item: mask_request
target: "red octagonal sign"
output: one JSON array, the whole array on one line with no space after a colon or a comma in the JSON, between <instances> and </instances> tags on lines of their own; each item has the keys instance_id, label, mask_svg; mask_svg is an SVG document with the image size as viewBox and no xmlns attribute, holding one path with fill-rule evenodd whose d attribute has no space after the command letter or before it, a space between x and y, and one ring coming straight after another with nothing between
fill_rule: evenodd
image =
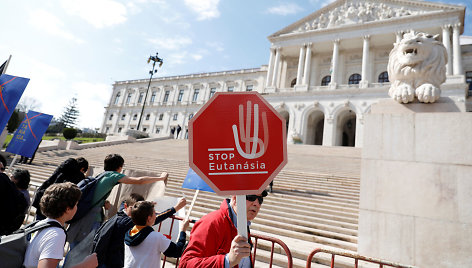
<instances>
[{"instance_id":1,"label":"red octagonal sign","mask_svg":"<svg viewBox=\"0 0 472 268\"><path fill-rule=\"evenodd\" d=\"M286 136L286 122L258 92L250 92L234 93L216 93L214 97L205 104L189 123L189 150L190 166L219 195L229 195L259 194L272 180L287 163Z\"/></svg>"}]
</instances>

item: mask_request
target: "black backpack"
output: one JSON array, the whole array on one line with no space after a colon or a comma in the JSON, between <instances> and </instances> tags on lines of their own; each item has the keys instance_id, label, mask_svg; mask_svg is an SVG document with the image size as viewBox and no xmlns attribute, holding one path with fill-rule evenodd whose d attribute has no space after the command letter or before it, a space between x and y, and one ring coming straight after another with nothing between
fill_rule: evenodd
<instances>
[{"instance_id":1,"label":"black backpack","mask_svg":"<svg viewBox=\"0 0 472 268\"><path fill-rule=\"evenodd\" d=\"M80 189L82 193L81 197L77 205L77 211L72 219L66 223L73 223L84 217L90 210L102 201L108 196L111 191L106 194L99 200L95 203L92 202L94 196L95 190L99 180L109 173L108 171L102 173L96 178L88 177L78 183L77 185Z\"/></svg>"},{"instance_id":2,"label":"black backpack","mask_svg":"<svg viewBox=\"0 0 472 268\"><path fill-rule=\"evenodd\" d=\"M27 247L31 238L32 233L46 228L53 227L59 227L65 231L62 225L55 221L48 221L40 224L36 224L40 221L36 221L20 229L9 235L1 236L0 239L0 259L2 263L1 266L5 268L15 268L22 267Z\"/></svg>"}]
</instances>

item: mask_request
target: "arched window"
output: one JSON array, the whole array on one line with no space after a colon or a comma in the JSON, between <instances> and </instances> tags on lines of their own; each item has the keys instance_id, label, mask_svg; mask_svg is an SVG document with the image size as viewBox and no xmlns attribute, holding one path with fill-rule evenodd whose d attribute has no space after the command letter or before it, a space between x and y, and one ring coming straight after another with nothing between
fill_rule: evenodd
<instances>
[{"instance_id":1,"label":"arched window","mask_svg":"<svg viewBox=\"0 0 472 268\"><path fill-rule=\"evenodd\" d=\"M349 78L348 84L359 84L359 83L361 80L361 75L356 73L354 74L352 74Z\"/></svg>"},{"instance_id":2,"label":"arched window","mask_svg":"<svg viewBox=\"0 0 472 268\"><path fill-rule=\"evenodd\" d=\"M144 93L142 92L139 94L138 103L142 103L144 97Z\"/></svg>"},{"instance_id":3,"label":"arched window","mask_svg":"<svg viewBox=\"0 0 472 268\"><path fill-rule=\"evenodd\" d=\"M115 98L114 104L117 105L119 101L120 96L121 96L120 92L118 92Z\"/></svg>"},{"instance_id":4,"label":"arched window","mask_svg":"<svg viewBox=\"0 0 472 268\"><path fill-rule=\"evenodd\" d=\"M324 77L323 77L321 82L321 86L326 86L330 84L331 80L331 76L329 75Z\"/></svg>"},{"instance_id":5,"label":"arched window","mask_svg":"<svg viewBox=\"0 0 472 268\"><path fill-rule=\"evenodd\" d=\"M296 78L292 80L291 83L290 87L292 88L296 85L297 79Z\"/></svg>"},{"instance_id":6,"label":"arched window","mask_svg":"<svg viewBox=\"0 0 472 268\"><path fill-rule=\"evenodd\" d=\"M389 72L385 71L381 73L378 77L378 82L381 83L389 82L388 73Z\"/></svg>"},{"instance_id":7,"label":"arched window","mask_svg":"<svg viewBox=\"0 0 472 268\"><path fill-rule=\"evenodd\" d=\"M126 104L129 104L131 99L132 93L129 93L126 100Z\"/></svg>"}]
</instances>

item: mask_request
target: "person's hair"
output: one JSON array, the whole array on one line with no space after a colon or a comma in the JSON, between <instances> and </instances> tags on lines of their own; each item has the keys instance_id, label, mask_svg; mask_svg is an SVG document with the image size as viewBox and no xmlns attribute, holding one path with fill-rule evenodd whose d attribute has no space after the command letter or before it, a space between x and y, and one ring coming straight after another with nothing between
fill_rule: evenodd
<instances>
[{"instance_id":1,"label":"person's hair","mask_svg":"<svg viewBox=\"0 0 472 268\"><path fill-rule=\"evenodd\" d=\"M111 154L107 155L104 161L104 170L107 171L116 171L121 167L124 165L124 159L118 154Z\"/></svg>"},{"instance_id":2,"label":"person's hair","mask_svg":"<svg viewBox=\"0 0 472 268\"><path fill-rule=\"evenodd\" d=\"M4 168L7 168L7 162L4 156L0 154L0 162L3 164Z\"/></svg>"},{"instance_id":3,"label":"person's hair","mask_svg":"<svg viewBox=\"0 0 472 268\"><path fill-rule=\"evenodd\" d=\"M89 164L87 160L83 157L80 157L75 160L78 162L79 170L85 169L84 170L85 173L88 170L89 166Z\"/></svg>"},{"instance_id":4,"label":"person's hair","mask_svg":"<svg viewBox=\"0 0 472 268\"><path fill-rule=\"evenodd\" d=\"M28 188L30 181L30 174L28 170L24 169L15 169L12 174L11 177L18 188L24 190L28 189Z\"/></svg>"},{"instance_id":5,"label":"person's hair","mask_svg":"<svg viewBox=\"0 0 472 268\"><path fill-rule=\"evenodd\" d=\"M81 172L80 171L79 165L77 160L73 158L68 158L58 166L54 172L48 180L52 183L56 183L71 182L75 184L79 183L79 182L85 178L83 173Z\"/></svg>"},{"instance_id":6,"label":"person's hair","mask_svg":"<svg viewBox=\"0 0 472 268\"><path fill-rule=\"evenodd\" d=\"M146 225L146 224L148 217L153 215L154 211L154 205L152 202L148 201L139 201L133 205L131 209L131 218L134 224L143 226Z\"/></svg>"},{"instance_id":7,"label":"person's hair","mask_svg":"<svg viewBox=\"0 0 472 268\"><path fill-rule=\"evenodd\" d=\"M128 207L132 207L133 205L139 201L143 201L145 200L143 196L139 194L135 193L131 193L124 201Z\"/></svg>"},{"instance_id":8,"label":"person's hair","mask_svg":"<svg viewBox=\"0 0 472 268\"><path fill-rule=\"evenodd\" d=\"M70 182L66 182L64 183L57 183L52 185L47 188L42 197L40 203L40 208L42 213L49 218L56 219L62 216L66 212L67 208L72 208L76 205L80 198L82 194L78 186Z\"/></svg>"}]
</instances>

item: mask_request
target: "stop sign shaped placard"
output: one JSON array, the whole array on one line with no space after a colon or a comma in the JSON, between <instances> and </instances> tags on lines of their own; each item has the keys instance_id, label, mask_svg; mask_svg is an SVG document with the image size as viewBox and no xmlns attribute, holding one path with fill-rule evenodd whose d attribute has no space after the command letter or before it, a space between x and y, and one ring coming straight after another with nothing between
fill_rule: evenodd
<instances>
[{"instance_id":1,"label":"stop sign shaped placard","mask_svg":"<svg viewBox=\"0 0 472 268\"><path fill-rule=\"evenodd\" d=\"M189 122L189 160L191 168L219 195L233 195L260 194L284 166L287 162L286 135L286 125L285 120L258 92L216 93Z\"/></svg>"}]
</instances>

